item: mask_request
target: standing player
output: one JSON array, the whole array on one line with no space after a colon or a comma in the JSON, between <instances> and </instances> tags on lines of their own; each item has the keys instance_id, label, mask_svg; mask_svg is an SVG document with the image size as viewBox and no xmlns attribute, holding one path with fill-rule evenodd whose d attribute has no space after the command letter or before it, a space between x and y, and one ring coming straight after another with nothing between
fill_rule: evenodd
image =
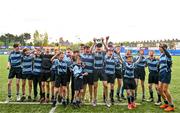
<instances>
[{"instance_id":1,"label":"standing player","mask_svg":"<svg viewBox=\"0 0 180 113\"><path fill-rule=\"evenodd\" d=\"M34 58L33 67L33 76L34 74L33 80L33 84L34 96L34 100L32 101L37 101L38 89L37 91L38 85L39 83L40 95L40 100L42 98L42 94L41 83L41 74L42 64L42 60L41 49L40 48L36 48L35 51L34 56L35 54Z\"/></svg>"},{"instance_id":2,"label":"standing player","mask_svg":"<svg viewBox=\"0 0 180 113\"><path fill-rule=\"evenodd\" d=\"M26 89L26 79L28 79L29 92L28 101L31 101L32 100L31 96L32 88L33 75L32 70L33 72L32 68L33 64L32 66L33 62L33 56L31 54L29 49L28 48L24 48L26 49L23 49L23 53L22 64L22 78L21 76L22 82L22 94L21 101L23 102L26 98L25 91L26 93L25 87Z\"/></svg>"},{"instance_id":3,"label":"standing player","mask_svg":"<svg viewBox=\"0 0 180 113\"><path fill-rule=\"evenodd\" d=\"M125 62L128 57L132 57L133 60L134 61L134 59L132 55L132 51L131 50L128 50L126 51L125 56L122 56L123 54L121 53L121 55ZM121 87L121 97L123 100L126 100L126 97L124 96L124 87L122 83L122 87ZM122 64L122 75L124 75L124 72L125 72L125 66ZM123 50L124 51L124 50ZM123 77L123 76L122 76Z\"/></svg>"},{"instance_id":4,"label":"standing player","mask_svg":"<svg viewBox=\"0 0 180 113\"><path fill-rule=\"evenodd\" d=\"M63 60L67 63L68 68L67 69L67 104L69 104L69 101L70 89L69 90L70 79L72 75L71 71L70 70L70 66L71 66L73 62L72 61L72 52L70 48L67 48L65 55ZM71 82L71 84L72 84L72 83ZM72 96L72 98L73 98L73 97Z\"/></svg>"},{"instance_id":5,"label":"standing player","mask_svg":"<svg viewBox=\"0 0 180 113\"><path fill-rule=\"evenodd\" d=\"M108 93L107 95L108 92L107 87L107 77L104 73L104 58L107 50L107 47L105 43L104 44L104 40L102 37L101 41L102 39L102 43L97 43L96 45L96 40L94 40L94 43L91 49L91 51L94 47L95 45L96 49L95 47L95 52L93 53L94 55L94 97L93 106L96 106L97 104L97 94L98 82L99 78L102 82L103 84L103 99L107 107L108 105L109 107L109 103L106 102ZM103 44L104 46L106 50L106 51L102 50L102 48Z\"/></svg>"},{"instance_id":6,"label":"standing player","mask_svg":"<svg viewBox=\"0 0 180 113\"><path fill-rule=\"evenodd\" d=\"M52 64L51 71L51 79L50 77L51 85L51 93L52 97L51 98L51 103L54 99L54 93L55 79L55 72L57 71L54 64L53 66ZM59 52L58 48L55 48L54 51L54 55L58 54ZM58 59L56 56L54 59Z\"/></svg>"},{"instance_id":7,"label":"standing player","mask_svg":"<svg viewBox=\"0 0 180 113\"><path fill-rule=\"evenodd\" d=\"M110 85L110 96L111 104L114 104L114 97L113 99L114 95L114 88L115 74L115 70L117 63L117 59L114 58L113 53L114 52L113 48L109 48L111 49L108 49L107 56L105 58L105 74L107 77L107 83L111 84ZM110 107L109 105L108 107ZM108 95L107 96L108 98Z\"/></svg>"},{"instance_id":8,"label":"standing player","mask_svg":"<svg viewBox=\"0 0 180 113\"><path fill-rule=\"evenodd\" d=\"M161 108L168 112L172 111L176 110L175 109L172 99L171 95L169 91L169 86L171 79L171 73L172 59L170 54L167 50L167 45L165 44L161 45L163 44L160 44L159 49L161 53L160 60L160 64L159 62L160 68L159 66L160 70L160 77L159 86L161 95L164 100L164 103L166 103L159 107Z\"/></svg>"},{"instance_id":9,"label":"standing player","mask_svg":"<svg viewBox=\"0 0 180 113\"><path fill-rule=\"evenodd\" d=\"M82 100L83 102L86 93L86 89L87 83L89 87L90 101L91 103L92 101L92 95L93 81L93 77L94 63L94 58L90 50L90 47L88 46L84 46L84 51L85 53L81 55L82 62L85 63L84 72L87 72L88 74L88 75L83 77L83 85L84 83L83 90Z\"/></svg>"},{"instance_id":10,"label":"standing player","mask_svg":"<svg viewBox=\"0 0 180 113\"><path fill-rule=\"evenodd\" d=\"M126 88L127 95L128 105L128 109L132 109L137 107L135 103L135 92L136 86L134 72L135 65L140 62L140 61L142 57L143 56L139 56L138 60L135 62L133 62L133 60L132 56L129 56L125 59L127 60L122 59L120 55L120 59L121 61L124 65L125 70L123 80L123 85L125 90Z\"/></svg>"},{"instance_id":11,"label":"standing player","mask_svg":"<svg viewBox=\"0 0 180 113\"><path fill-rule=\"evenodd\" d=\"M73 69L74 83L74 87L75 93L73 103L74 106L80 107L81 100L83 91L83 76L88 75L88 74L86 71L84 74L83 69L84 65L82 63L80 57L77 56L75 60L76 60L76 64L74 65L72 71Z\"/></svg>"},{"instance_id":12,"label":"standing player","mask_svg":"<svg viewBox=\"0 0 180 113\"><path fill-rule=\"evenodd\" d=\"M16 100L19 101L20 101L21 98L19 93L20 87L20 79L22 70L21 66L22 60L22 52L21 54L19 44L14 44L13 46L13 50L10 54L8 60L8 64L7 69L10 69L8 79L8 99L7 97L6 103L7 103L11 100L11 96L12 82L13 79L16 75Z\"/></svg>"},{"instance_id":13,"label":"standing player","mask_svg":"<svg viewBox=\"0 0 180 113\"><path fill-rule=\"evenodd\" d=\"M153 94L153 90L152 88L153 84L155 84L156 92L157 90L158 100L155 104L156 105L161 105L161 97L159 92L159 88L158 84L159 80L159 68L158 70L159 65L159 61L156 57L155 59L154 52L152 49L150 52L149 50L149 58L147 58L147 63L149 70L148 85L149 83L149 90L150 98L146 101L153 102L154 100Z\"/></svg>"},{"instance_id":14,"label":"standing player","mask_svg":"<svg viewBox=\"0 0 180 113\"><path fill-rule=\"evenodd\" d=\"M145 101L145 87L144 83L145 79L145 73L146 59L144 55L144 50L140 49L142 50L139 50L139 54L143 56L142 57L141 61L137 64L136 63L135 74L135 80L137 85L135 95L135 99L137 96L137 91L138 85L138 81L140 78L142 90L142 101ZM139 56L135 59L137 60L139 57Z\"/></svg>"},{"instance_id":15,"label":"standing player","mask_svg":"<svg viewBox=\"0 0 180 113\"><path fill-rule=\"evenodd\" d=\"M118 55L120 52L120 46L116 46L116 50L115 51L114 56L117 61L117 62L115 70L115 74L117 81L118 87L117 85L116 96L118 101L121 101L120 94L120 92L122 84L122 64L120 64Z\"/></svg>"},{"instance_id":16,"label":"standing player","mask_svg":"<svg viewBox=\"0 0 180 113\"><path fill-rule=\"evenodd\" d=\"M42 103L46 101L47 103L49 102L50 92L50 88L49 84L51 76L51 70L50 70L52 65L51 60L51 59L53 55L50 54L50 50L48 47L45 51L45 52L42 56L42 74L41 79L42 83L41 81L42 87L41 85L42 91L42 97L40 102ZM47 95L45 99L45 96L45 87L46 85Z\"/></svg>"},{"instance_id":17,"label":"standing player","mask_svg":"<svg viewBox=\"0 0 180 113\"><path fill-rule=\"evenodd\" d=\"M55 55L51 60L53 60L53 65L55 66L56 70L55 72L54 70L55 74L55 88L54 93L55 97L53 101L52 107L55 107L57 101L55 100L57 100L57 96L59 92L60 89L62 89L61 92L62 99L62 103L65 107L67 103L66 102L66 94L67 86L66 88L67 84L67 65L65 61L63 61L64 57L64 53L63 52L59 52L61 53ZM61 87L63 88L60 88Z\"/></svg>"}]
</instances>

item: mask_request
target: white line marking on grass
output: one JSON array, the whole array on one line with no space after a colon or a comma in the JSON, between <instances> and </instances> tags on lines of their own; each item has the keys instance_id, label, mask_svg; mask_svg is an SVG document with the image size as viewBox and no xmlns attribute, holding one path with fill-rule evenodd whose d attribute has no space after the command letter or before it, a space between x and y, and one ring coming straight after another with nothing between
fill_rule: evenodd
<instances>
[{"instance_id":1,"label":"white line marking on grass","mask_svg":"<svg viewBox=\"0 0 180 113\"><path fill-rule=\"evenodd\" d=\"M51 108L51 109L49 113L54 113L56 109L56 107L55 107Z\"/></svg>"},{"instance_id":2,"label":"white line marking on grass","mask_svg":"<svg viewBox=\"0 0 180 113\"><path fill-rule=\"evenodd\" d=\"M21 105L20 104L24 105L22 104L27 105L34 105L32 104L36 105L40 105L40 102L11 102L7 103L3 102L0 102L0 104L16 104L19 105L17 104ZM114 103L114 105L120 105L123 106L128 104L126 103ZM97 105L101 105L99 106L104 105L105 105L105 103L97 103ZM43 104L48 105L53 104L51 103L44 103L41 105L45 105ZM93 105L90 103L85 103L82 105ZM138 105L142 105L140 103L136 103ZM59 105L58 103L57 105Z\"/></svg>"}]
</instances>

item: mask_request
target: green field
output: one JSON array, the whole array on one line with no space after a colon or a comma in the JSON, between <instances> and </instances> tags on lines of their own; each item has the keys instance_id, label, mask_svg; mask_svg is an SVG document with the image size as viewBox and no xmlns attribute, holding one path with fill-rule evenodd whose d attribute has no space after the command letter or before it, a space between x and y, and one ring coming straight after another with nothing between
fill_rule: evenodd
<instances>
[{"instance_id":1,"label":"green field","mask_svg":"<svg viewBox=\"0 0 180 113\"><path fill-rule=\"evenodd\" d=\"M149 113L155 113L153 112L160 113L164 111L160 109L152 103L144 102L142 104L141 99L141 89L139 86L138 91L138 97L137 102L141 104L142 105L139 105L137 109L131 111L127 109L127 106L117 105L111 106L111 108L108 108L104 106L100 106L94 107L86 105L87 106L83 106L79 109L73 109L73 107L69 106L65 108L59 105L56 109L55 112L58 113L70 112L71 113L85 113L83 112L90 113L96 112L100 113L105 112L118 113L122 112L129 113L129 112L140 113L144 112ZM48 113L51 109L51 105L30 105L4 104L0 104L0 113L11 113L9 112L16 113ZM172 75L172 79L170 87L170 91L173 97L176 108L175 112L173 113L179 113L180 111L180 98L178 98L180 94L180 77L178 73L179 71L180 73L180 57L173 57L173 64ZM5 100L7 96L7 82L8 70L6 70L7 60L7 56L3 55L1 55L0 58L0 102L5 101ZM100 82L98 96L100 101L102 101L102 95L101 97L102 92L101 87L102 89L102 86ZM16 90L15 83L15 78L13 81L13 93L12 93L15 100L15 88ZM147 79L147 75L146 78L146 98L150 97L149 96L148 92ZM154 93L154 94L156 98L156 93ZM126 103L126 101L122 102L125 103Z\"/></svg>"}]
</instances>

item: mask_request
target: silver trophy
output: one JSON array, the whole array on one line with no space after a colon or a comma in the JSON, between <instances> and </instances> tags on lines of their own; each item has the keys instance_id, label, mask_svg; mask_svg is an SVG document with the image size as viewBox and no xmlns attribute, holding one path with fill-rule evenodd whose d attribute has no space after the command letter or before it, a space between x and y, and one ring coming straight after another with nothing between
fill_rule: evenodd
<instances>
[{"instance_id":1,"label":"silver trophy","mask_svg":"<svg viewBox=\"0 0 180 113\"><path fill-rule=\"evenodd\" d=\"M95 39L95 40L97 44L100 43L102 44L103 40L102 42L102 39Z\"/></svg>"}]
</instances>

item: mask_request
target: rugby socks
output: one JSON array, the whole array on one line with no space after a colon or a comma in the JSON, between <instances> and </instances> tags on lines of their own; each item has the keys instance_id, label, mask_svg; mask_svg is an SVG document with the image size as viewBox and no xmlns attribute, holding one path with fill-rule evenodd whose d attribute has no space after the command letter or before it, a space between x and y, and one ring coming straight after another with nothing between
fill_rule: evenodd
<instances>
[{"instance_id":1,"label":"rugby socks","mask_svg":"<svg viewBox=\"0 0 180 113\"><path fill-rule=\"evenodd\" d=\"M164 100L165 105L166 104L169 104L167 100Z\"/></svg>"},{"instance_id":2,"label":"rugby socks","mask_svg":"<svg viewBox=\"0 0 180 113\"><path fill-rule=\"evenodd\" d=\"M116 93L117 96L119 97L120 88L117 88Z\"/></svg>"},{"instance_id":3,"label":"rugby socks","mask_svg":"<svg viewBox=\"0 0 180 113\"><path fill-rule=\"evenodd\" d=\"M171 103L169 103L169 107L170 105L173 109L174 105Z\"/></svg>"},{"instance_id":4,"label":"rugby socks","mask_svg":"<svg viewBox=\"0 0 180 113\"><path fill-rule=\"evenodd\" d=\"M150 98L153 98L153 90L151 89L149 90L150 96Z\"/></svg>"},{"instance_id":5,"label":"rugby socks","mask_svg":"<svg viewBox=\"0 0 180 113\"><path fill-rule=\"evenodd\" d=\"M122 85L121 92L121 97L124 97L124 87Z\"/></svg>"},{"instance_id":6,"label":"rugby socks","mask_svg":"<svg viewBox=\"0 0 180 113\"><path fill-rule=\"evenodd\" d=\"M103 99L105 102L106 98L104 92L103 95Z\"/></svg>"},{"instance_id":7,"label":"rugby socks","mask_svg":"<svg viewBox=\"0 0 180 113\"><path fill-rule=\"evenodd\" d=\"M111 90L110 94L110 98L113 99L114 95L114 90Z\"/></svg>"},{"instance_id":8,"label":"rugby socks","mask_svg":"<svg viewBox=\"0 0 180 113\"><path fill-rule=\"evenodd\" d=\"M51 97L50 96L48 92L47 94L47 98Z\"/></svg>"},{"instance_id":9,"label":"rugby socks","mask_svg":"<svg viewBox=\"0 0 180 113\"><path fill-rule=\"evenodd\" d=\"M157 96L158 94L158 101L161 102L161 96L158 92Z\"/></svg>"},{"instance_id":10,"label":"rugby socks","mask_svg":"<svg viewBox=\"0 0 180 113\"><path fill-rule=\"evenodd\" d=\"M127 96L128 102L128 104L131 104L131 96Z\"/></svg>"},{"instance_id":11,"label":"rugby socks","mask_svg":"<svg viewBox=\"0 0 180 113\"><path fill-rule=\"evenodd\" d=\"M45 98L45 93L42 93L42 98Z\"/></svg>"},{"instance_id":12,"label":"rugby socks","mask_svg":"<svg viewBox=\"0 0 180 113\"><path fill-rule=\"evenodd\" d=\"M131 96L131 102L134 102L135 99L134 96Z\"/></svg>"},{"instance_id":13,"label":"rugby socks","mask_svg":"<svg viewBox=\"0 0 180 113\"><path fill-rule=\"evenodd\" d=\"M52 95L51 100L55 99L54 98L54 95Z\"/></svg>"},{"instance_id":14,"label":"rugby socks","mask_svg":"<svg viewBox=\"0 0 180 113\"><path fill-rule=\"evenodd\" d=\"M8 97L11 98L11 91L12 90L8 89Z\"/></svg>"},{"instance_id":15,"label":"rugby socks","mask_svg":"<svg viewBox=\"0 0 180 113\"><path fill-rule=\"evenodd\" d=\"M17 91L16 95L19 95L19 91Z\"/></svg>"},{"instance_id":16,"label":"rugby socks","mask_svg":"<svg viewBox=\"0 0 180 113\"><path fill-rule=\"evenodd\" d=\"M136 86L135 93L135 99L137 96L137 88Z\"/></svg>"}]
</instances>

